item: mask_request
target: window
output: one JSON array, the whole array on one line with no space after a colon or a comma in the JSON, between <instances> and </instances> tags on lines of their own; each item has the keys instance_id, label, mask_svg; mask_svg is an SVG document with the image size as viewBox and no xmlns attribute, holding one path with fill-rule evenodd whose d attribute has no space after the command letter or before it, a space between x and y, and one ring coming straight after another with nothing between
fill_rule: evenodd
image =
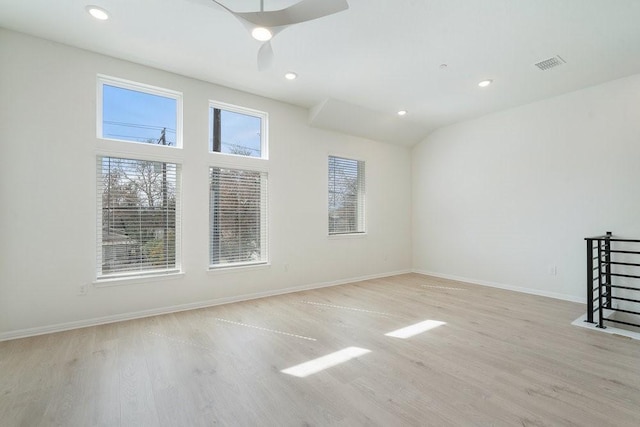
<instances>
[{"instance_id":1,"label":"window","mask_svg":"<svg viewBox=\"0 0 640 427\"><path fill-rule=\"evenodd\" d=\"M267 158L267 146L266 142L267 132L267 117L266 113L220 103L211 103L209 111L210 151L249 157Z\"/></svg>"},{"instance_id":2,"label":"window","mask_svg":"<svg viewBox=\"0 0 640 427\"><path fill-rule=\"evenodd\" d=\"M180 147L182 97L180 93L137 83L101 76L99 80L99 95L98 138L168 146Z\"/></svg>"},{"instance_id":3,"label":"window","mask_svg":"<svg viewBox=\"0 0 640 427\"><path fill-rule=\"evenodd\" d=\"M158 149L154 146L181 147L182 93L106 76L98 75L97 126L99 154L96 161L97 187L96 273L97 279L117 279L180 272L180 176L179 151ZM140 144L135 147L122 148L106 139Z\"/></svg>"},{"instance_id":4,"label":"window","mask_svg":"<svg viewBox=\"0 0 640 427\"><path fill-rule=\"evenodd\" d=\"M267 135L268 117L266 113L232 105L215 102L210 102L209 115L210 143L209 147L211 164L210 171L210 269L267 263L267 173L253 169L263 161L255 159L267 159ZM263 170L264 164L257 168Z\"/></svg>"},{"instance_id":5,"label":"window","mask_svg":"<svg viewBox=\"0 0 640 427\"><path fill-rule=\"evenodd\" d=\"M267 174L263 172L213 167L210 170L210 264L211 268L263 263L267 263L267 223L266 219L267 205Z\"/></svg>"},{"instance_id":6,"label":"window","mask_svg":"<svg viewBox=\"0 0 640 427\"><path fill-rule=\"evenodd\" d=\"M179 271L177 251L178 233L180 229L179 204L179 164L111 157L98 157L97 163L98 231L98 248L97 277L101 278L116 276Z\"/></svg>"},{"instance_id":7,"label":"window","mask_svg":"<svg viewBox=\"0 0 640 427\"><path fill-rule=\"evenodd\" d=\"M361 233L365 233L365 202L365 162L333 156L329 156L328 165L328 227L330 235Z\"/></svg>"}]
</instances>

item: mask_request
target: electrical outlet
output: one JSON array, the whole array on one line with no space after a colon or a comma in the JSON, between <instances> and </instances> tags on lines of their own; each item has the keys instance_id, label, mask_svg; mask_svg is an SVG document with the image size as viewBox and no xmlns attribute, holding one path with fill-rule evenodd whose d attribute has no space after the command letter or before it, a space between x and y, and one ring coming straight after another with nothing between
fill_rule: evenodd
<instances>
[{"instance_id":1,"label":"electrical outlet","mask_svg":"<svg viewBox=\"0 0 640 427\"><path fill-rule=\"evenodd\" d=\"M78 291L78 296L83 296L87 295L88 291L88 285L86 284L82 285L80 285Z\"/></svg>"},{"instance_id":2,"label":"electrical outlet","mask_svg":"<svg viewBox=\"0 0 640 427\"><path fill-rule=\"evenodd\" d=\"M553 265L551 265L548 270L549 274L549 275L554 276L558 275L557 274L557 266Z\"/></svg>"},{"instance_id":3,"label":"electrical outlet","mask_svg":"<svg viewBox=\"0 0 640 427\"><path fill-rule=\"evenodd\" d=\"M289 268L289 264L287 263L285 263L283 267L284 268L284 272L288 272Z\"/></svg>"}]
</instances>

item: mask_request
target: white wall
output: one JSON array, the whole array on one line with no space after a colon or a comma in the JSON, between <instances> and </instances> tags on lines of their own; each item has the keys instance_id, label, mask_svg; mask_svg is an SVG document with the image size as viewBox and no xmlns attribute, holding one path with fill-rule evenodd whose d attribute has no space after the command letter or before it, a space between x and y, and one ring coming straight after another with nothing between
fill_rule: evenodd
<instances>
[{"instance_id":1,"label":"white wall","mask_svg":"<svg viewBox=\"0 0 640 427\"><path fill-rule=\"evenodd\" d=\"M585 300L585 237L602 234L610 230L621 236L640 238L640 74L533 104L516 108L438 130L413 149L412 155L413 215L413 266L415 270L576 300ZM557 275L551 275L549 269L557 266ZM498 85L488 90L500 90Z\"/></svg>"},{"instance_id":2,"label":"white wall","mask_svg":"<svg viewBox=\"0 0 640 427\"><path fill-rule=\"evenodd\" d=\"M306 110L294 106L28 36L0 29L0 321L0 339L85 323L95 319L163 309L167 307L220 301L292 288L408 270L411 262L410 209L410 150L400 147L308 127ZM100 142L96 137L96 73L117 77L184 92L183 200L183 267L186 274L181 278L103 288L91 287L87 296L77 296L79 287L95 280L96 235L95 158ZM270 120L269 200L271 267L217 273L207 273L208 261L208 101L212 99L268 112ZM367 161L367 236L361 238L329 239L327 233L327 154L345 155Z\"/></svg>"}]
</instances>

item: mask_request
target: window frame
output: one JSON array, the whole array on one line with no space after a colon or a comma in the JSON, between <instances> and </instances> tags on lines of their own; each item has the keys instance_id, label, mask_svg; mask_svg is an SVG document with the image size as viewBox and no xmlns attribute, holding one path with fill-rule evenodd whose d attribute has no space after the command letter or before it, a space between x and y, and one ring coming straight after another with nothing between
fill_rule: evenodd
<instances>
[{"instance_id":1,"label":"window frame","mask_svg":"<svg viewBox=\"0 0 640 427\"><path fill-rule=\"evenodd\" d=\"M219 271L223 271L231 269L244 269L253 268L270 265L270 250L269 197L269 172L264 168L252 168L239 165L236 162L232 164L227 163L211 164L208 167L209 196L208 211L209 215L207 265L210 272ZM260 251L262 256L262 260L252 261L246 261L218 264L212 264L211 242L213 230L211 194L211 173L214 168L258 173L260 176L260 225L266 228L260 230L261 240ZM240 158L257 159L246 156L235 156Z\"/></svg>"},{"instance_id":2,"label":"window frame","mask_svg":"<svg viewBox=\"0 0 640 427\"><path fill-rule=\"evenodd\" d=\"M243 115L259 118L261 122L260 129L260 156L258 157L227 153L213 151L212 135L213 125L208 119L208 129L209 133L208 144L208 153L218 156L230 156L234 158L247 159L252 159L269 160L269 137L268 133L269 129L269 115L267 112L213 100L209 100L209 106L207 112L209 117L209 111L213 108L215 108Z\"/></svg>"},{"instance_id":3,"label":"window frame","mask_svg":"<svg viewBox=\"0 0 640 427\"><path fill-rule=\"evenodd\" d=\"M152 162L171 163L176 165L176 177L175 188L176 194L175 223L175 266L170 269L123 272L108 274L102 274L102 261L104 255L102 245L102 196L98 190L98 182L94 183L96 207L95 253L94 278L93 285L97 287L128 285L140 283L153 283L160 280L172 279L184 276L184 265L182 257L183 191L182 187L184 162L183 137L183 93L178 91L101 74L96 74L96 135L95 152L93 166L96 179L102 174L98 166L99 158L108 157ZM125 89L176 99L176 145L167 146L119 139L106 138L102 137L103 109L103 88L105 84Z\"/></svg>"},{"instance_id":4,"label":"window frame","mask_svg":"<svg viewBox=\"0 0 640 427\"><path fill-rule=\"evenodd\" d=\"M328 153L326 158L327 172L326 188L327 216L326 215L327 223L327 236L329 239L350 238L362 237L367 235L367 218L366 199L367 175L366 160L359 158L340 154ZM330 172L329 166L331 158L353 161L357 162L358 166L357 171L358 180L363 182L358 184L357 205L357 212L363 212L355 216L358 222L357 231L335 232L330 231L331 223L329 219L330 213L329 194ZM360 163L363 167L363 171L360 170Z\"/></svg>"},{"instance_id":5,"label":"window frame","mask_svg":"<svg viewBox=\"0 0 640 427\"><path fill-rule=\"evenodd\" d=\"M221 274L227 272L240 270L245 271L271 267L270 252L270 231L271 227L269 187L270 172L269 167L269 113L255 109L209 99L207 117L210 117L211 108L217 108L231 112L260 118L260 125L261 139L260 144L261 156L257 157L213 151L213 122L208 119L207 162L207 172L208 182L207 186L208 214L208 239L206 261L208 274ZM243 262L219 264L211 264L212 253L211 252L212 214L210 197L211 173L211 168L233 169L260 173L262 177L261 186L261 224L266 229L260 231L262 235L261 248L262 260L253 262Z\"/></svg>"},{"instance_id":6,"label":"window frame","mask_svg":"<svg viewBox=\"0 0 640 427\"><path fill-rule=\"evenodd\" d=\"M96 123L96 136L99 140L108 141L114 141L134 144L139 145L153 145L144 142L134 141L116 138L111 138L103 136L103 118L104 96L104 86L106 85L147 94L152 95L159 96L176 100L176 142L175 146L158 146L165 148L183 149L183 96L182 92L142 83L132 81L124 79L101 74L97 74Z\"/></svg>"},{"instance_id":7,"label":"window frame","mask_svg":"<svg viewBox=\"0 0 640 427\"><path fill-rule=\"evenodd\" d=\"M182 252L181 248L182 236L182 163L173 160L159 159L150 156L145 159L135 155L118 153L97 153L95 157L96 172L96 201L97 205L96 216L96 265L94 270L96 275L94 284L99 285L104 285L122 281L141 280L166 276L179 275L183 275L182 264ZM103 274L102 269L102 264L104 257L102 234L103 206L101 194L98 190L98 181L102 174L98 167L101 163L101 159L107 158L107 157L130 161L147 161L157 163L170 163L174 164L176 168L175 177L175 189L176 193L175 208L175 234L174 251L175 265L173 268L152 270L144 270L123 272L119 272L108 274Z\"/></svg>"}]
</instances>

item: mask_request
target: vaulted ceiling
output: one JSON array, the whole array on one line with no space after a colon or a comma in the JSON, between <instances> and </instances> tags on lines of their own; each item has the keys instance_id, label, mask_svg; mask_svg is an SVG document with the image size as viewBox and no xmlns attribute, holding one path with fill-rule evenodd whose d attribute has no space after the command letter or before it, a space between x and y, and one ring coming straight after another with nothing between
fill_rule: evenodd
<instances>
[{"instance_id":1,"label":"vaulted ceiling","mask_svg":"<svg viewBox=\"0 0 640 427\"><path fill-rule=\"evenodd\" d=\"M349 10L287 28L272 41L275 59L268 71L258 71L255 58L260 45L232 15L209 0L0 0L0 26L7 28L298 105L309 109L310 125L409 146L423 139L430 131L449 124L558 95L640 72L640 0L348 0ZM259 11L260 0L219 0L234 11ZM87 4L99 5L110 13L110 19L103 22L91 18L84 9ZM566 63L543 72L533 64L559 55ZM265 0L265 9L274 10L289 6L297 0ZM286 71L294 71L299 77L291 82L283 77ZM485 88L478 87L478 81L491 79L494 83ZM401 109L409 112L401 118L396 113Z\"/></svg>"}]
</instances>

